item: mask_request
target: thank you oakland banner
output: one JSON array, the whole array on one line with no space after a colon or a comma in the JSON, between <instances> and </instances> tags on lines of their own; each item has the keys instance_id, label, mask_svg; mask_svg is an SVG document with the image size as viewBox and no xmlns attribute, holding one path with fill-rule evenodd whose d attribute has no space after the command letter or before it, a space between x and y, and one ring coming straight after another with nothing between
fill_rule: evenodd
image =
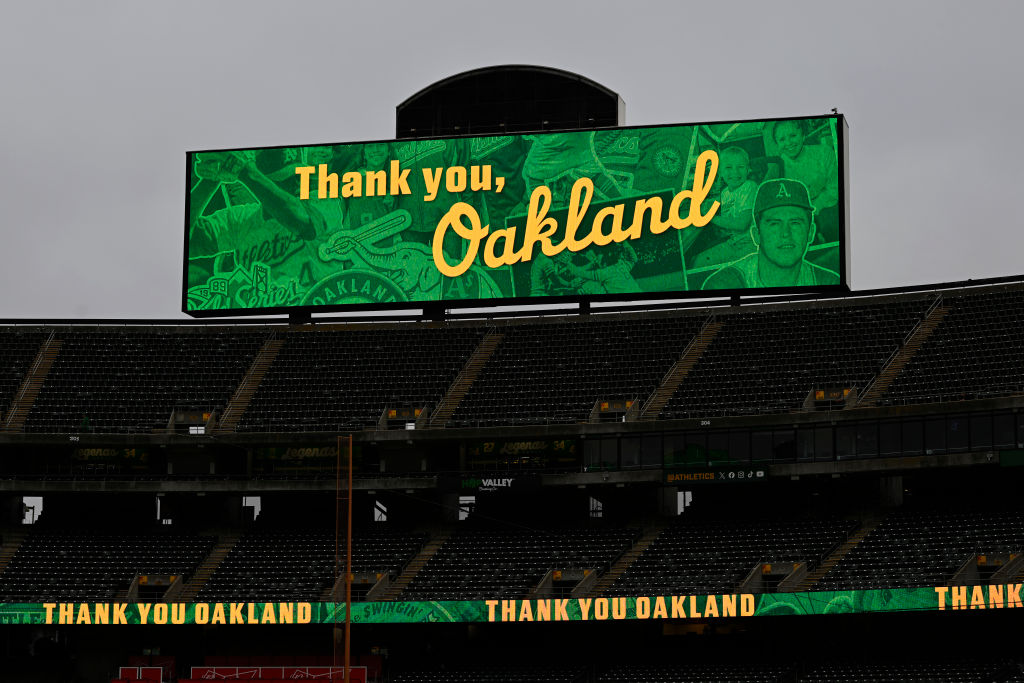
<instances>
[{"instance_id":1,"label":"thank you oakland banner","mask_svg":"<svg viewBox=\"0 0 1024 683\"><path fill-rule=\"evenodd\" d=\"M183 309L196 315L309 308L313 309L390 308L433 302L458 305L599 298L609 300L701 292L830 290L845 284L844 120L839 116L479 137L409 140L189 153Z\"/></svg>"},{"instance_id":2,"label":"thank you oakland banner","mask_svg":"<svg viewBox=\"0 0 1024 683\"><path fill-rule=\"evenodd\" d=\"M353 623L458 623L541 622L746 618L764 616L815 615L917 611L948 611L1024 608L1021 583L974 586L948 586L915 588L756 594L682 595L515 600L509 599L462 601L370 602L352 603L351 614ZM329 602L236 603L0 603L0 624L100 625L279 625L344 623L345 604Z\"/></svg>"}]
</instances>

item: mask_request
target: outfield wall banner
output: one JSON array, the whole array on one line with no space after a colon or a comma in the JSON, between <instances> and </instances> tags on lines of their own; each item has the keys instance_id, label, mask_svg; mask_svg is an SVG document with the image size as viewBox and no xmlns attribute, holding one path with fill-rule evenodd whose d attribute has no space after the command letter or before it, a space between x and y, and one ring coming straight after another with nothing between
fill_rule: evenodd
<instances>
[{"instance_id":1,"label":"outfield wall banner","mask_svg":"<svg viewBox=\"0 0 1024 683\"><path fill-rule=\"evenodd\" d=\"M844 291L847 283L846 121L841 115L817 117L492 136L405 140L311 146L188 152L183 310L195 316L269 312L404 308L596 300L616 300L761 292Z\"/></svg>"},{"instance_id":2,"label":"outfield wall banner","mask_svg":"<svg viewBox=\"0 0 1024 683\"><path fill-rule=\"evenodd\" d=\"M680 595L518 600L383 602L352 603L351 615L353 623L470 623L695 619L699 620L767 616L1022 608L1022 583L985 586L951 586L896 589L833 591L794 593L705 595ZM325 624L345 622L345 603L272 603L0 603L0 624L117 625L164 625L168 624L237 625Z\"/></svg>"}]
</instances>

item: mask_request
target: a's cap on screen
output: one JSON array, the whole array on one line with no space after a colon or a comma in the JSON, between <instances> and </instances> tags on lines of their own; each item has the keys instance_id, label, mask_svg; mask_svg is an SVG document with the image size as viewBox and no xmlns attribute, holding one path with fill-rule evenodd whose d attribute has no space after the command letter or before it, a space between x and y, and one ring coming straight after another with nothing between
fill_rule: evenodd
<instances>
[{"instance_id":1,"label":"a's cap on screen","mask_svg":"<svg viewBox=\"0 0 1024 683\"><path fill-rule=\"evenodd\" d=\"M765 210L781 206L793 206L813 211L813 207L810 203L808 190L801 181L787 178L766 180L758 188L754 204L754 215L759 216Z\"/></svg>"}]
</instances>

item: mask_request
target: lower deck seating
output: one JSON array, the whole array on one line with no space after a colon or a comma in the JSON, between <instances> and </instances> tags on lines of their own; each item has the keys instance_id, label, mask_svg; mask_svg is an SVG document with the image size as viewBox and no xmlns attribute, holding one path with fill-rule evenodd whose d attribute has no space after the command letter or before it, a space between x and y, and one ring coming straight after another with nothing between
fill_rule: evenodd
<instances>
[{"instance_id":1,"label":"lower deck seating","mask_svg":"<svg viewBox=\"0 0 1024 683\"><path fill-rule=\"evenodd\" d=\"M764 666L722 663L723 664L698 664L678 665L632 664L615 666L597 676L598 683L752 683L772 683L795 680L792 667L778 666Z\"/></svg>"},{"instance_id":2,"label":"lower deck seating","mask_svg":"<svg viewBox=\"0 0 1024 683\"><path fill-rule=\"evenodd\" d=\"M334 584L336 575L335 551L340 552L340 561L344 564L344 536L337 543L334 530L277 529L252 532L242 537L199 593L199 600L218 601L240 600L267 601L315 600ZM423 544L425 535L414 533L382 531L378 532L356 532L353 541L353 573L386 573L394 575L411 559Z\"/></svg>"},{"instance_id":3,"label":"lower deck seating","mask_svg":"<svg viewBox=\"0 0 1024 683\"><path fill-rule=\"evenodd\" d=\"M84 532L35 531L27 537L0 577L0 601L17 602L106 601L115 599L128 589L136 574L191 575L214 545L214 539L185 533L167 533L162 531L150 533L99 534Z\"/></svg>"},{"instance_id":4,"label":"lower deck seating","mask_svg":"<svg viewBox=\"0 0 1024 683\"><path fill-rule=\"evenodd\" d=\"M837 519L721 521L692 521L682 518L664 531L630 567L618 578L609 591L611 595L699 593L731 593L757 563L807 562L812 569L857 526L854 521Z\"/></svg>"},{"instance_id":5,"label":"lower deck seating","mask_svg":"<svg viewBox=\"0 0 1024 683\"><path fill-rule=\"evenodd\" d=\"M536 665L504 665L489 667L456 666L442 669L392 672L391 683L571 683L584 680L584 667L577 665L546 666Z\"/></svg>"},{"instance_id":6,"label":"lower deck seating","mask_svg":"<svg viewBox=\"0 0 1024 683\"><path fill-rule=\"evenodd\" d=\"M782 665L724 664L632 664L615 666L598 674L596 681L611 683L893 683L974 683L982 681L1005 681L1024 680L1008 672L1017 665L991 661L985 662L844 663Z\"/></svg>"},{"instance_id":7,"label":"lower deck seating","mask_svg":"<svg viewBox=\"0 0 1024 683\"><path fill-rule=\"evenodd\" d=\"M636 540L639 532L634 529L577 528L556 530L533 530L502 532L468 530L459 532L450 538L420 571L402 594L403 600L441 600L522 598L551 570L588 569L603 571Z\"/></svg>"},{"instance_id":8,"label":"lower deck seating","mask_svg":"<svg viewBox=\"0 0 1024 683\"><path fill-rule=\"evenodd\" d=\"M817 585L818 590L889 588L944 585L973 554L989 555L1004 554L1024 551L1024 511L954 512L904 512L892 514L837 564Z\"/></svg>"},{"instance_id":9,"label":"lower deck seating","mask_svg":"<svg viewBox=\"0 0 1024 683\"><path fill-rule=\"evenodd\" d=\"M995 680L994 675L1006 667L997 663L909 663L889 664L852 663L848 664L828 664L817 667L799 677L800 683L833 683L837 681L856 683L889 683L895 681L906 683L972 683Z\"/></svg>"}]
</instances>

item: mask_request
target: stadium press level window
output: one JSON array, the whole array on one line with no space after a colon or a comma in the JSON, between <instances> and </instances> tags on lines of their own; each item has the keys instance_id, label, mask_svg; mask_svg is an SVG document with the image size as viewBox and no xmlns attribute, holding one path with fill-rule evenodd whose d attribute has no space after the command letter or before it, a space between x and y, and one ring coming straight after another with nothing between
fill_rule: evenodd
<instances>
[{"instance_id":1,"label":"stadium press level window","mask_svg":"<svg viewBox=\"0 0 1024 683\"><path fill-rule=\"evenodd\" d=\"M39 517L42 513L43 507L43 498L34 496L26 496L22 498L23 510L23 515L22 524L34 524L38 521Z\"/></svg>"},{"instance_id":2,"label":"stadium press level window","mask_svg":"<svg viewBox=\"0 0 1024 683\"><path fill-rule=\"evenodd\" d=\"M159 522L163 525L172 525L174 521L170 518L164 518L162 515L162 494L158 494L155 498L156 504L156 517Z\"/></svg>"},{"instance_id":3,"label":"stadium press level window","mask_svg":"<svg viewBox=\"0 0 1024 683\"><path fill-rule=\"evenodd\" d=\"M242 502L243 508L249 508L251 511L253 521L259 516L261 509L261 496L243 496Z\"/></svg>"},{"instance_id":4,"label":"stadium press level window","mask_svg":"<svg viewBox=\"0 0 1024 683\"><path fill-rule=\"evenodd\" d=\"M471 495L467 496L459 496L459 515L458 517L459 521L464 521L472 514L475 508L476 500L476 495Z\"/></svg>"},{"instance_id":5,"label":"stadium press level window","mask_svg":"<svg viewBox=\"0 0 1024 683\"><path fill-rule=\"evenodd\" d=\"M692 491L677 491L677 507L676 514L682 514L688 506L692 505Z\"/></svg>"}]
</instances>

